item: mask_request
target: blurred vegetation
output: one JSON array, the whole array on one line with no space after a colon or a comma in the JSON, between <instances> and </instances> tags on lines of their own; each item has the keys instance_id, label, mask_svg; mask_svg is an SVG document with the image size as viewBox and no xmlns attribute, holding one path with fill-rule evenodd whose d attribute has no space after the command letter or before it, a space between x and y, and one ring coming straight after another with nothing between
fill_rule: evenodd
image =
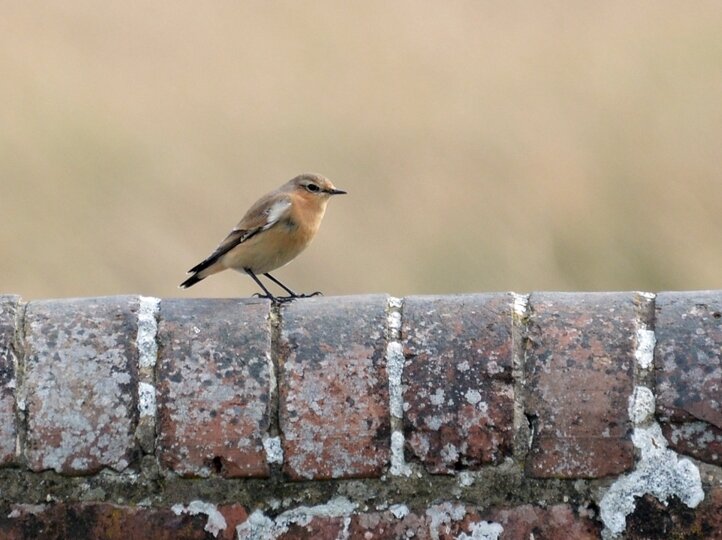
<instances>
[{"instance_id":1,"label":"blurred vegetation","mask_svg":"<svg viewBox=\"0 0 722 540\"><path fill-rule=\"evenodd\" d=\"M29 298L132 293L160 296L246 296L257 290L251 280L228 271L182 293L176 288L189 268L209 253L255 199L298 173L315 170L351 194L331 201L322 230L310 249L276 275L298 290L340 294L383 292L398 294L492 291L722 288L722 3L713 1L505 2L197 2L107 3L72 0L65 2L5 2L0 20L0 229L2 290Z\"/></svg>"}]
</instances>

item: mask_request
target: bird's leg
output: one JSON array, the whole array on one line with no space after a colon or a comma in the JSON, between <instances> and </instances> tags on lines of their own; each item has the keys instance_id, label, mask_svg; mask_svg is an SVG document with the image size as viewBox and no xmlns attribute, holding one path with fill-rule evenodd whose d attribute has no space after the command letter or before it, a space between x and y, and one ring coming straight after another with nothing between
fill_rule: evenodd
<instances>
[{"instance_id":1,"label":"bird's leg","mask_svg":"<svg viewBox=\"0 0 722 540\"><path fill-rule=\"evenodd\" d=\"M264 292L265 294L256 293L254 296L256 296L259 298L265 298L270 300L274 303L279 303L279 299L273 296L263 284L253 271L248 268L243 269L258 285Z\"/></svg>"},{"instance_id":2,"label":"bird's leg","mask_svg":"<svg viewBox=\"0 0 722 540\"><path fill-rule=\"evenodd\" d=\"M284 289L289 295L288 297L284 297L284 299L291 300L295 298L306 298L321 295L323 294L319 291L309 294L298 294L293 291L278 280L269 273L262 274L268 278L280 287Z\"/></svg>"},{"instance_id":3,"label":"bird's leg","mask_svg":"<svg viewBox=\"0 0 722 540\"><path fill-rule=\"evenodd\" d=\"M293 291L269 273L264 273L263 275L268 278L288 293L290 297L294 297L294 298L299 296Z\"/></svg>"}]
</instances>

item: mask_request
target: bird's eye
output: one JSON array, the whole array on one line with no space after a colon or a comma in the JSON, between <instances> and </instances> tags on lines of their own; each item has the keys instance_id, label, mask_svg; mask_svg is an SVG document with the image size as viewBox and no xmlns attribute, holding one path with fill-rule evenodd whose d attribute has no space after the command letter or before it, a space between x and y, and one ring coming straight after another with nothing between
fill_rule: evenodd
<instances>
[{"instance_id":1,"label":"bird's eye","mask_svg":"<svg viewBox=\"0 0 722 540\"><path fill-rule=\"evenodd\" d=\"M311 183L306 186L306 189L311 192L318 192L320 189L318 185L314 184Z\"/></svg>"}]
</instances>

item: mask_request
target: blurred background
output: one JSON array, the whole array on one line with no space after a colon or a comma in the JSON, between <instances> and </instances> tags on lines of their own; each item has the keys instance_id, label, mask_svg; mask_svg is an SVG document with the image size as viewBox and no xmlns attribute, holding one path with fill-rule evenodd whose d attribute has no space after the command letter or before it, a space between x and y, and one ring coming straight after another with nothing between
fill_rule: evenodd
<instances>
[{"instance_id":1,"label":"blurred background","mask_svg":"<svg viewBox=\"0 0 722 540\"><path fill-rule=\"evenodd\" d=\"M99 2L72 0L64 2L4 2L0 19L0 228L2 291L32 298L137 293L158 296L247 296L257 290L250 279L231 272L221 273L184 292L177 289L187 270L211 252L254 200L302 171L319 171L351 194L331 200L322 229L309 250L274 275L298 291L323 290L327 295L380 292L398 295L482 291L674 289L722 288L722 3L716 1L500 2L331 2Z\"/></svg>"}]
</instances>

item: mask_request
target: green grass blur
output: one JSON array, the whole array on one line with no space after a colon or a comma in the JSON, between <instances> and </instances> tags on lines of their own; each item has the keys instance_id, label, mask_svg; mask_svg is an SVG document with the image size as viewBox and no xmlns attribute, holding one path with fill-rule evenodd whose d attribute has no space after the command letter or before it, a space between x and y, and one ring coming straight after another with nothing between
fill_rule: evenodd
<instances>
[{"instance_id":1,"label":"green grass blur","mask_svg":"<svg viewBox=\"0 0 722 540\"><path fill-rule=\"evenodd\" d=\"M2 291L32 298L137 293L158 296L247 296L256 290L250 279L227 271L183 292L176 289L187 269L207 255L258 197L303 171L321 172L351 194L331 201L321 232L309 250L275 275L300 291L322 290L327 294L387 292L395 295L506 290L722 289L722 3L710 1L508 2L129 2L6 2L0 20L0 228Z\"/></svg>"}]
</instances>

